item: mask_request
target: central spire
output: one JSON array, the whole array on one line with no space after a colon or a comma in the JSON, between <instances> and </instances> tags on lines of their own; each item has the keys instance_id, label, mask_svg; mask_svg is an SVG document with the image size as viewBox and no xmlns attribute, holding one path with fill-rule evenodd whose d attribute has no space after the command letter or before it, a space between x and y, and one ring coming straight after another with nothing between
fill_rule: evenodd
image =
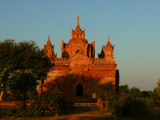
<instances>
[{"instance_id":1,"label":"central spire","mask_svg":"<svg viewBox=\"0 0 160 120\"><path fill-rule=\"evenodd\" d=\"M49 34L48 37L47 45L51 45L50 36Z\"/></svg>"},{"instance_id":2,"label":"central spire","mask_svg":"<svg viewBox=\"0 0 160 120\"><path fill-rule=\"evenodd\" d=\"M110 42L110 39L108 35L108 42Z\"/></svg>"},{"instance_id":3,"label":"central spire","mask_svg":"<svg viewBox=\"0 0 160 120\"><path fill-rule=\"evenodd\" d=\"M75 32L72 28L72 39L84 39L85 37L85 29L82 31L80 27L79 15L78 17L76 30L75 28Z\"/></svg>"},{"instance_id":4,"label":"central spire","mask_svg":"<svg viewBox=\"0 0 160 120\"><path fill-rule=\"evenodd\" d=\"M78 15L77 26L77 27L80 26L79 17Z\"/></svg>"}]
</instances>

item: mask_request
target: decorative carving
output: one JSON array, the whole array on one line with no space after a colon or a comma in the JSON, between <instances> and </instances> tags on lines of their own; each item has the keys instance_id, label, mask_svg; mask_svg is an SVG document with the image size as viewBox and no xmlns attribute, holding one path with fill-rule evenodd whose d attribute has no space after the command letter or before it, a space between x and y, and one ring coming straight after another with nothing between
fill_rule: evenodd
<instances>
[{"instance_id":1,"label":"decorative carving","mask_svg":"<svg viewBox=\"0 0 160 120\"><path fill-rule=\"evenodd\" d=\"M71 96L73 92L74 94L75 92L75 99L73 98L74 100L83 101L78 98L76 98L76 88L79 83L81 83L84 88L83 94L84 96L90 98L92 101L93 86L95 86L98 84L103 84L108 82L112 82L114 85L116 82L116 73L115 73L117 65L114 60L113 56L114 46L111 45L109 37L108 36L108 41L106 45L102 46L102 50L100 54L98 54L98 58L95 58L95 41L94 39L92 43L88 43L87 39L85 39L85 29L82 31L80 27L80 22L78 16L77 25L77 26L75 30L72 29L72 37L69 41L68 43L64 43L64 40L62 40L61 47L61 58L57 58L57 55L54 54L54 44L53 47L50 41L50 37L49 35L47 43L44 47L47 58L48 56L54 63L54 65L51 72L49 74L48 72L48 77L46 81L46 83L51 80L55 82L57 76L64 76L68 74L80 75L80 78L83 76L93 77L99 79L99 83L93 84L95 82L91 81L94 79L87 80L83 79L77 79L71 83L74 87L74 89L70 88L68 88L72 89L72 93L68 93L68 96ZM67 81L63 81L64 86L63 87L68 89L66 85L69 80ZM87 102L89 102L88 99Z\"/></svg>"}]
</instances>

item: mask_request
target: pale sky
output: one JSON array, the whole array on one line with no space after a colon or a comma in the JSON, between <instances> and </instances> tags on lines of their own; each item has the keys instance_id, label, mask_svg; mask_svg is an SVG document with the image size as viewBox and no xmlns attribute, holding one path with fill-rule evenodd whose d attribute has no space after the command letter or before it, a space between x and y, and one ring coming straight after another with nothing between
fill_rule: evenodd
<instances>
[{"instance_id":1,"label":"pale sky","mask_svg":"<svg viewBox=\"0 0 160 120\"><path fill-rule=\"evenodd\" d=\"M17 41L28 40L34 40L41 49L47 41L49 34L51 37L51 41L55 46L55 51L58 55L58 57L61 57L61 42L63 38L67 44L71 36L71 30L76 28L77 21L77 17L80 16L80 23L81 29L85 29L85 34L88 41L90 44L95 39L96 47L96 56L101 51L102 45L106 44L109 35L111 43L115 45L114 57L117 64L117 68L120 72L120 85L128 84L130 88L134 86L144 90L152 90L156 87L158 79L160 78L160 0L80 0L82 1L76 0L0 0L0 41L4 41L6 39L13 39Z\"/></svg>"}]
</instances>

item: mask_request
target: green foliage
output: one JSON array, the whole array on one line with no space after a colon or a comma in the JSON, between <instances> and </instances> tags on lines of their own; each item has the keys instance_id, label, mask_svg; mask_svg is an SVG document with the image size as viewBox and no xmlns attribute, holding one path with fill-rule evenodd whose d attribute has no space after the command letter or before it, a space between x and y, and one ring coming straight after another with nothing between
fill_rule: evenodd
<instances>
[{"instance_id":1,"label":"green foliage","mask_svg":"<svg viewBox=\"0 0 160 120\"><path fill-rule=\"evenodd\" d=\"M29 108L31 112L30 115L35 116L44 116L53 115L61 113L64 108L64 99L59 91L60 90L54 89L48 93L45 93L38 98L31 104L30 108Z\"/></svg>"},{"instance_id":2,"label":"green foliage","mask_svg":"<svg viewBox=\"0 0 160 120\"><path fill-rule=\"evenodd\" d=\"M45 78L52 65L48 58L45 57L45 53L44 50L40 50L36 43L32 41L24 41L17 43L13 40L5 40L4 42L0 42L0 90L11 91L9 92L15 93L19 93L23 95L24 104L25 106L25 101L27 97L27 92L30 91L34 91L34 89L36 89L37 84L37 80L41 80Z\"/></svg>"},{"instance_id":3,"label":"green foliage","mask_svg":"<svg viewBox=\"0 0 160 120\"><path fill-rule=\"evenodd\" d=\"M119 95L116 95L109 101L108 108L110 110L113 112L114 111L117 116L132 116L140 114L144 112L147 106L146 103L147 102L145 98L142 98L142 94L140 90L139 89L134 87L130 89L128 89L128 86L123 87L125 86L119 88L121 88Z\"/></svg>"},{"instance_id":4,"label":"green foliage","mask_svg":"<svg viewBox=\"0 0 160 120\"><path fill-rule=\"evenodd\" d=\"M38 97L38 93L37 89L33 89L35 90L29 91L27 93L27 100L32 100L37 98Z\"/></svg>"},{"instance_id":5,"label":"green foliage","mask_svg":"<svg viewBox=\"0 0 160 120\"><path fill-rule=\"evenodd\" d=\"M13 55L11 54L13 53L9 51L14 51L13 48L15 45L15 44L14 40L7 40L3 42L0 42L0 90L6 90L8 87L8 83L9 83L8 81L10 73L10 72L12 69L13 64L10 63L12 63L12 59L11 59Z\"/></svg>"},{"instance_id":6,"label":"green foliage","mask_svg":"<svg viewBox=\"0 0 160 120\"><path fill-rule=\"evenodd\" d=\"M156 90L159 96L160 96L160 78L157 83L157 85Z\"/></svg>"},{"instance_id":7,"label":"green foliage","mask_svg":"<svg viewBox=\"0 0 160 120\"><path fill-rule=\"evenodd\" d=\"M140 92L139 88L134 87L130 89L129 92L129 96L131 96L133 98L137 98L141 97L141 90Z\"/></svg>"},{"instance_id":8,"label":"green foliage","mask_svg":"<svg viewBox=\"0 0 160 120\"><path fill-rule=\"evenodd\" d=\"M157 91L156 88L155 88L152 93L152 98L155 100L159 100L160 98L160 96L159 96Z\"/></svg>"},{"instance_id":9,"label":"green foliage","mask_svg":"<svg viewBox=\"0 0 160 120\"><path fill-rule=\"evenodd\" d=\"M119 94L122 94L120 95L125 94L125 95L129 94L129 89L128 85L123 85L119 86Z\"/></svg>"},{"instance_id":10,"label":"green foliage","mask_svg":"<svg viewBox=\"0 0 160 120\"><path fill-rule=\"evenodd\" d=\"M118 103L117 105L116 103L115 112L117 116L135 116L141 114L145 111L146 106L144 101L143 100L138 98L139 99L135 99L129 96L130 97L122 98L120 99Z\"/></svg>"},{"instance_id":11,"label":"green foliage","mask_svg":"<svg viewBox=\"0 0 160 120\"><path fill-rule=\"evenodd\" d=\"M117 95L118 94L114 94L112 98L110 99L108 104L107 107L109 111L113 112L120 99L124 99L127 95L128 97L129 92L129 88L128 85L122 85L120 86L119 87L119 94Z\"/></svg>"},{"instance_id":12,"label":"green foliage","mask_svg":"<svg viewBox=\"0 0 160 120\"><path fill-rule=\"evenodd\" d=\"M119 99L120 99L118 95L114 95L109 101L108 105L107 106L107 107L110 112L114 112L114 110L119 101Z\"/></svg>"},{"instance_id":13,"label":"green foliage","mask_svg":"<svg viewBox=\"0 0 160 120\"><path fill-rule=\"evenodd\" d=\"M17 117L17 115L21 114L23 110L24 109L20 106L21 107L1 107L0 105L0 118L7 117Z\"/></svg>"},{"instance_id":14,"label":"green foliage","mask_svg":"<svg viewBox=\"0 0 160 120\"><path fill-rule=\"evenodd\" d=\"M152 94L152 92L150 91L142 91L141 93L141 97L146 98L151 98Z\"/></svg>"},{"instance_id":15,"label":"green foliage","mask_svg":"<svg viewBox=\"0 0 160 120\"><path fill-rule=\"evenodd\" d=\"M115 92L115 89L114 91L115 86L111 83L107 83L100 85L96 88L98 88L97 93L99 98L100 97L103 101L107 100L109 100L114 96Z\"/></svg>"},{"instance_id":16,"label":"green foliage","mask_svg":"<svg viewBox=\"0 0 160 120\"><path fill-rule=\"evenodd\" d=\"M143 98L143 99L145 103L147 108L150 108L158 106L156 105L156 101L152 98L151 98L145 97L147 98Z\"/></svg>"},{"instance_id":17,"label":"green foliage","mask_svg":"<svg viewBox=\"0 0 160 120\"><path fill-rule=\"evenodd\" d=\"M34 91L36 87L38 84L37 85L37 80L33 73L29 72L24 72L18 71L20 72L17 72L12 75L10 79L11 79L9 84L11 91L15 92L16 91L23 95L24 105L25 107L25 102L27 98L27 92L30 91Z\"/></svg>"}]
</instances>

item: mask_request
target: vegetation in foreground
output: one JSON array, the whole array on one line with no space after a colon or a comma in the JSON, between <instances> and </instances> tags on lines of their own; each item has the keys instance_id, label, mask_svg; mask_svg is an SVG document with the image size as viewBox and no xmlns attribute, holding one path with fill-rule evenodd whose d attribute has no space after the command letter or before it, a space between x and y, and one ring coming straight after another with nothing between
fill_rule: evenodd
<instances>
[{"instance_id":1,"label":"vegetation in foreground","mask_svg":"<svg viewBox=\"0 0 160 120\"><path fill-rule=\"evenodd\" d=\"M155 119L156 120L160 119L160 105L158 102L160 96L158 94L155 89L153 92L142 91L142 92L137 88L133 88L129 89L127 85L123 86L120 86L120 90L119 94L113 94L106 98L105 95L106 93L107 95L107 91L104 92L104 96L101 94L104 101L107 100L110 102L104 107L104 112L109 112L112 114L109 116L105 118L108 120L117 120L115 119L122 120L131 120L136 119L147 120L151 118ZM9 107L11 108L4 107L0 107L0 117L33 117L52 116L61 115L75 113L75 110L73 113L71 108L69 111L71 112L65 112L65 109L66 105L63 97L61 93L58 89L51 89L50 91L39 98L36 98L32 104L28 107L24 109L24 107ZM104 86L108 87L111 84L107 84L102 87L104 88ZM109 90L110 89L106 89L104 90Z\"/></svg>"}]
</instances>

